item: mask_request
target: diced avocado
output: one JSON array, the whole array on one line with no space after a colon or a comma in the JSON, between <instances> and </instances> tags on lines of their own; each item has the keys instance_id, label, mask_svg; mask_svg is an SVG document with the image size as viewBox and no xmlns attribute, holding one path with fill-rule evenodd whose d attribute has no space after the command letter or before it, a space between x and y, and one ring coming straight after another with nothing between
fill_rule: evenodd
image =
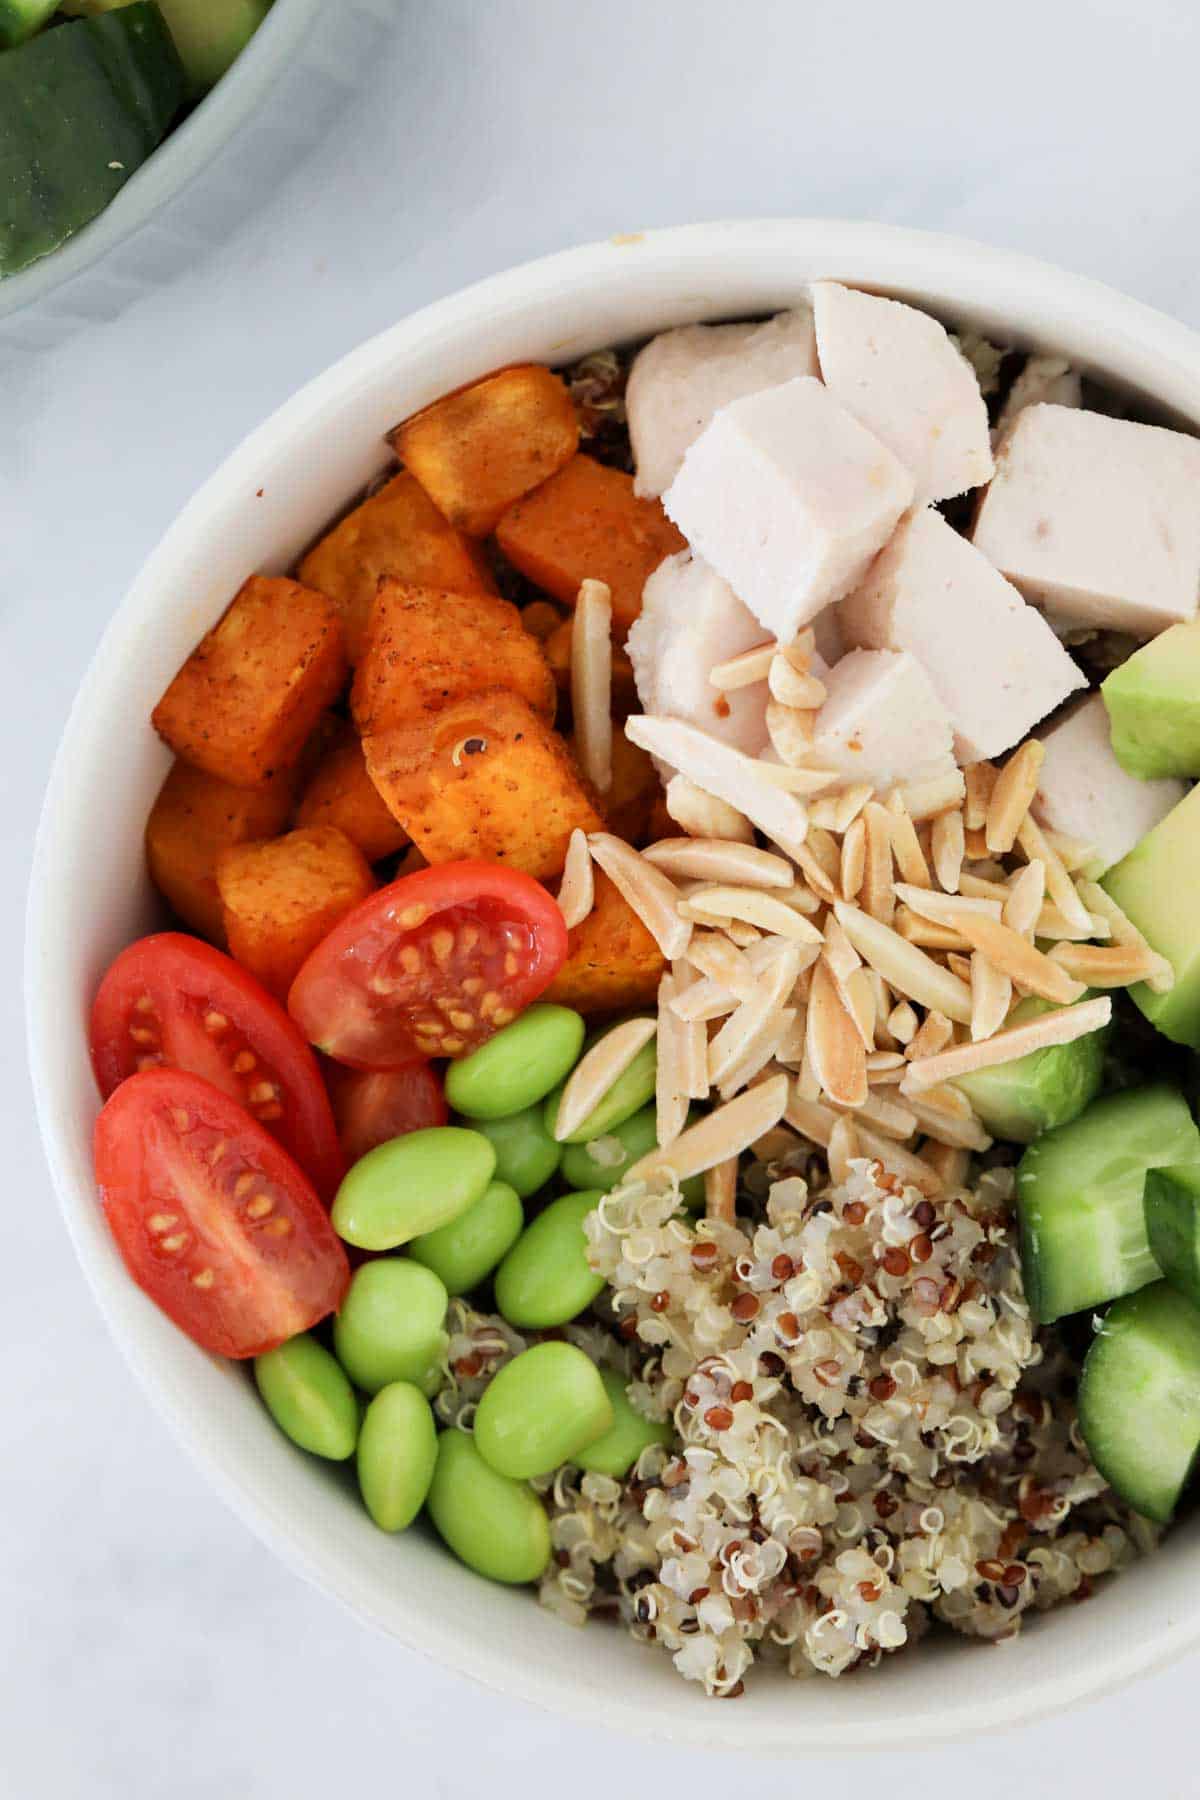
<instances>
[{"instance_id":1,"label":"diced avocado","mask_svg":"<svg viewBox=\"0 0 1200 1800\"><path fill-rule=\"evenodd\" d=\"M1185 1164L1151 1170L1147 1175L1144 1198L1147 1233L1151 1250L1160 1269L1169 1282L1195 1304L1200 1307L1200 1166Z\"/></svg>"},{"instance_id":2,"label":"diced avocado","mask_svg":"<svg viewBox=\"0 0 1200 1800\"><path fill-rule=\"evenodd\" d=\"M1172 626L1138 650L1107 677L1100 688L1110 719L1112 747L1119 762L1129 773L1144 780L1170 776L1193 777L1200 775L1200 620Z\"/></svg>"},{"instance_id":3,"label":"diced avocado","mask_svg":"<svg viewBox=\"0 0 1200 1800\"><path fill-rule=\"evenodd\" d=\"M1131 852L1104 875L1101 884L1135 924L1153 948L1170 961L1176 977L1170 991L1159 995L1140 982L1129 991L1137 1005L1158 1030L1174 1041L1200 1050L1200 789L1195 787Z\"/></svg>"},{"instance_id":4,"label":"diced avocado","mask_svg":"<svg viewBox=\"0 0 1200 1800\"><path fill-rule=\"evenodd\" d=\"M0 49L12 47L23 42L34 34L47 21L57 8L57 0L0 0Z\"/></svg>"},{"instance_id":5,"label":"diced avocado","mask_svg":"<svg viewBox=\"0 0 1200 1800\"><path fill-rule=\"evenodd\" d=\"M1078 1118L1043 1135L1026 1150L1016 1173L1025 1295L1035 1318L1043 1324L1136 1290L1159 1276L1147 1236L1143 1201L1146 1173L1153 1167L1200 1162L1200 1135L1183 1096L1166 1085L1153 1085L1097 1099Z\"/></svg>"},{"instance_id":6,"label":"diced avocado","mask_svg":"<svg viewBox=\"0 0 1200 1800\"><path fill-rule=\"evenodd\" d=\"M1118 1495L1141 1514L1163 1524L1169 1523L1200 1446L1200 1312L1170 1284L1159 1280L1111 1306L1084 1360L1078 1395L1080 1429L1094 1464Z\"/></svg>"},{"instance_id":7,"label":"diced avocado","mask_svg":"<svg viewBox=\"0 0 1200 1800\"><path fill-rule=\"evenodd\" d=\"M138 0L109 16L61 24L0 57L0 277L13 272L42 257L97 215L162 140L184 98L184 76L177 52L157 6Z\"/></svg>"},{"instance_id":8,"label":"diced avocado","mask_svg":"<svg viewBox=\"0 0 1200 1800\"><path fill-rule=\"evenodd\" d=\"M186 69L192 95L202 95L220 79L248 43L270 9L272 0L158 0ZM73 14L94 15L127 6L131 0L63 0L63 10Z\"/></svg>"},{"instance_id":9,"label":"diced avocado","mask_svg":"<svg viewBox=\"0 0 1200 1800\"><path fill-rule=\"evenodd\" d=\"M997 1137L1028 1145L1042 1133L1075 1119L1099 1093L1103 1074L1105 1048L1112 1029L1109 1025L1067 1044L1037 1050L1012 1062L980 1070L957 1081L987 1131ZM1020 1024L1052 1008L1049 1003L1032 995L1015 1007L1007 1023Z\"/></svg>"}]
</instances>

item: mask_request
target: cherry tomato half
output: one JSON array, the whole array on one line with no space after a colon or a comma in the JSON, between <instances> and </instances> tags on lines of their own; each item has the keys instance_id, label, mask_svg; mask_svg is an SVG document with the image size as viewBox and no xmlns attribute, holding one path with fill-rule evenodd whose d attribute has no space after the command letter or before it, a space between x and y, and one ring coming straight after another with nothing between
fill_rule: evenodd
<instances>
[{"instance_id":1,"label":"cherry tomato half","mask_svg":"<svg viewBox=\"0 0 1200 1800\"><path fill-rule=\"evenodd\" d=\"M107 1098L128 1076L166 1065L199 1074L244 1107L278 1139L313 1181L324 1200L331 1199L346 1168L333 1116L315 1056L297 1027L277 1001L231 958L196 938L179 933L162 933L136 941L117 957L102 980L93 1005L90 1029L91 1057L102 1095Z\"/></svg>"},{"instance_id":2,"label":"cherry tomato half","mask_svg":"<svg viewBox=\"0 0 1200 1800\"><path fill-rule=\"evenodd\" d=\"M526 1007L547 987L567 956L567 931L558 903L531 877L496 864L463 861L428 868L396 881L367 899L340 921L304 963L289 993L288 1008L311 1042L340 1061L362 1068L390 1070L423 1058L459 1056L479 1045Z\"/></svg>"},{"instance_id":3,"label":"cherry tomato half","mask_svg":"<svg viewBox=\"0 0 1200 1800\"><path fill-rule=\"evenodd\" d=\"M206 1350L237 1359L259 1354L308 1329L339 1306L349 1280L349 1259L314 1188L280 1143L223 1092L193 1073L164 1068L133 1075L116 1089L100 1112L94 1135L95 1172L108 1222L131 1276L171 1320Z\"/></svg>"},{"instance_id":4,"label":"cherry tomato half","mask_svg":"<svg viewBox=\"0 0 1200 1800\"><path fill-rule=\"evenodd\" d=\"M382 1143L418 1129L445 1124L450 1116L440 1079L428 1063L418 1063L396 1070L356 1070L330 1061L325 1064L326 1078L346 1162L352 1164Z\"/></svg>"}]
</instances>

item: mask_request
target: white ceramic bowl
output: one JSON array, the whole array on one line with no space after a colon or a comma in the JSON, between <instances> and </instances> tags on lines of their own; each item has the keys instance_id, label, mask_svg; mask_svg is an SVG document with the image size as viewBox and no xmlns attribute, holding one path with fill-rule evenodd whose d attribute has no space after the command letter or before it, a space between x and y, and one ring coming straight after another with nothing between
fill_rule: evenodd
<instances>
[{"instance_id":1,"label":"white ceramic bowl","mask_svg":"<svg viewBox=\"0 0 1200 1800\"><path fill-rule=\"evenodd\" d=\"M74 1245L113 1333L155 1402L216 1487L271 1548L359 1615L448 1666L551 1710L634 1732L749 1752L916 1744L1026 1720L1124 1683L1200 1639L1200 1533L1182 1528L1163 1553L1100 1588L1092 1601L1032 1622L1014 1643L992 1650L955 1639L928 1645L854 1681L755 1679L736 1705L710 1703L658 1656L599 1626L576 1633L518 1593L478 1580L417 1531L395 1540L374 1529L343 1475L302 1457L274 1428L241 1370L206 1358L129 1281L100 1216L91 1179L90 1135L98 1105L85 1048L85 1009L104 964L154 916L142 860L142 825L168 759L148 726L151 707L175 668L250 571L285 569L317 529L386 462L383 430L440 394L504 362L532 358L558 362L683 321L735 318L788 306L813 277L835 277L889 291L1014 343L1058 350L1200 427L1200 340L1179 325L1100 286L1015 255L892 228L818 220L692 226L574 250L494 278L419 313L357 350L298 394L233 454L172 525L112 623L76 702L50 783L31 882L27 973L31 1068L48 1156Z\"/></svg>"},{"instance_id":2,"label":"white ceramic bowl","mask_svg":"<svg viewBox=\"0 0 1200 1800\"><path fill-rule=\"evenodd\" d=\"M0 283L0 351L50 348L83 325L110 318L149 289L179 276L201 252L218 244L290 173L328 126L385 28L396 24L397 0L276 0L269 14L228 73L122 188L107 208L60 248Z\"/></svg>"}]
</instances>

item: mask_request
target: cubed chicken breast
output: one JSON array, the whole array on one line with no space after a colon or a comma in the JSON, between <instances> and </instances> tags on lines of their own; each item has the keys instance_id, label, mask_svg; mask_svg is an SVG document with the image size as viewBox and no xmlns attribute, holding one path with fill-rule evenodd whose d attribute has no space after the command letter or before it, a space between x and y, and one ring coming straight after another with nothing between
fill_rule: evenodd
<instances>
[{"instance_id":1,"label":"cubed chicken breast","mask_svg":"<svg viewBox=\"0 0 1200 1800\"><path fill-rule=\"evenodd\" d=\"M760 324L688 325L659 334L639 352L631 367L626 392L627 417L635 461L635 493L648 497L660 496L673 481L686 452L720 407L747 395L798 377L818 375L812 310L806 305Z\"/></svg>"},{"instance_id":2,"label":"cubed chicken breast","mask_svg":"<svg viewBox=\"0 0 1200 1800\"><path fill-rule=\"evenodd\" d=\"M1083 677L1045 621L971 544L951 528L935 510L928 508L911 513L875 562L862 585L840 608L843 633L848 646L911 652L923 666L952 722L958 760L964 763L998 755L1018 743L1031 728L1084 683Z\"/></svg>"},{"instance_id":3,"label":"cubed chicken breast","mask_svg":"<svg viewBox=\"0 0 1200 1800\"><path fill-rule=\"evenodd\" d=\"M1060 405L1038 404L1023 410L999 451L996 475L981 505L973 536L976 547L1023 592L1067 626L1109 628L1146 638L1196 615L1200 590L1200 442L1184 434Z\"/></svg>"},{"instance_id":4,"label":"cubed chicken breast","mask_svg":"<svg viewBox=\"0 0 1200 1800\"><path fill-rule=\"evenodd\" d=\"M802 377L723 406L688 451L678 475L663 497L664 508L694 548L735 590L766 630L785 643L826 607L854 588L910 503L914 485L908 471L812 377Z\"/></svg>"},{"instance_id":5,"label":"cubed chicken breast","mask_svg":"<svg viewBox=\"0 0 1200 1800\"><path fill-rule=\"evenodd\" d=\"M768 634L728 586L702 559L685 552L666 558L644 584L641 614L631 627L626 643L643 711L687 721L740 750L754 755L767 744L766 709L769 698L766 680L723 694L709 680L713 667L765 641Z\"/></svg>"},{"instance_id":6,"label":"cubed chicken breast","mask_svg":"<svg viewBox=\"0 0 1200 1800\"><path fill-rule=\"evenodd\" d=\"M881 791L902 782L942 773L954 767L953 734L950 719L921 664L911 654L860 649L848 653L823 677L828 694L817 715L814 743L806 760L815 767L840 771L854 781L868 782Z\"/></svg>"},{"instance_id":7,"label":"cubed chicken breast","mask_svg":"<svg viewBox=\"0 0 1200 1800\"><path fill-rule=\"evenodd\" d=\"M914 478L916 503L923 504L958 495L989 481L993 468L987 411L976 374L940 324L928 314L900 302L859 291L834 282L816 282L812 288L819 362L824 382L842 405L897 456Z\"/></svg>"},{"instance_id":8,"label":"cubed chicken breast","mask_svg":"<svg viewBox=\"0 0 1200 1800\"><path fill-rule=\"evenodd\" d=\"M1082 405L1082 376L1063 357L1034 355L1029 357L1005 399L993 436L993 442L996 447L1007 435L1022 412L1032 405L1049 404L1078 408Z\"/></svg>"},{"instance_id":9,"label":"cubed chicken breast","mask_svg":"<svg viewBox=\"0 0 1200 1800\"><path fill-rule=\"evenodd\" d=\"M1040 734L1045 750L1034 811L1050 828L1095 847L1097 869L1107 869L1120 860L1185 796L1186 784L1173 778L1142 781L1126 773L1112 752L1108 715L1101 695L1095 692L1074 705L1063 717Z\"/></svg>"}]
</instances>

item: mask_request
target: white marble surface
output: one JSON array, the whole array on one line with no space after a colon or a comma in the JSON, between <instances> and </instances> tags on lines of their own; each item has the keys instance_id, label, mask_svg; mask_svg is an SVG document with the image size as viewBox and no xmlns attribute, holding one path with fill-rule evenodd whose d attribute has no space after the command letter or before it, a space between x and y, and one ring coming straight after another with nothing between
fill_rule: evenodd
<instances>
[{"instance_id":1,"label":"white marble surface","mask_svg":"<svg viewBox=\"0 0 1200 1800\"><path fill-rule=\"evenodd\" d=\"M24 876L45 773L70 697L100 630L147 550L196 484L249 427L314 371L412 307L496 268L573 241L648 225L745 213L871 216L1014 244L1103 278L1200 325L1195 213L1200 140L1193 129L1200 18L1190 0L1013 0L1002 10L880 0L821 6L809 0L469 0L399 1L395 43L330 143L266 204L259 220L185 282L56 353L0 370L0 884L9 1028L0 1043L7 1172L0 1227L6 1301L0 1535L0 1792L4 1800L261 1800L390 1792L440 1800L479 1795L719 1794L749 1772L570 1728L477 1692L361 1628L279 1566L205 1490L110 1347L60 1228L30 1113L17 999ZM815 1759L784 1779L925 1794L960 1778L980 1800L1010 1793L1113 1796L1151 1781L1156 1796L1192 1793L1195 1659L1113 1701L1026 1731L896 1761Z\"/></svg>"}]
</instances>

